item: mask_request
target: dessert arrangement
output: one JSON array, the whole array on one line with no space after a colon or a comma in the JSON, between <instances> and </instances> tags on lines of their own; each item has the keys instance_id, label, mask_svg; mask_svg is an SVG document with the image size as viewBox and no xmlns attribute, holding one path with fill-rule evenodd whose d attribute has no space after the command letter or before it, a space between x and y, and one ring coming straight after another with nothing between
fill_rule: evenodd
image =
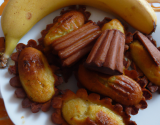
<instances>
[{"instance_id":1,"label":"dessert arrangement","mask_svg":"<svg viewBox=\"0 0 160 125\"><path fill-rule=\"evenodd\" d=\"M145 0L128 2L127 0L122 1L133 10L139 11L143 8L145 12L143 12L143 17L148 25L139 23L143 20L139 18L142 13L133 16L122 14L125 9L123 11L122 7L115 9L115 1L110 2L110 9L113 10L129 23L136 28L136 32L132 33L128 31L127 24L123 24L117 19L112 19L105 16L103 20L96 22L88 19L92 13L86 11L86 7L81 5L77 6L71 6L66 10L62 10L60 16L55 17L52 24L48 24L45 29L41 31L41 37L37 41L30 39L26 45L22 43L17 44L21 37L39 20L49 13L54 5L48 6L46 14L36 15L38 18L32 18L35 7L32 13L27 12L26 17L20 21L20 23L15 26L15 22L21 14L18 14L18 8L12 10L14 12L8 11L14 5L18 7L21 5L21 1L15 3L14 0L11 0L4 11L2 17L2 27L5 37L1 37L0 54L1 67L5 67L7 64L7 60L11 55L11 58L15 64L9 66L8 71L15 76L9 80L10 85L15 88L15 96L22 99L22 107L31 109L32 113L36 113L40 111L46 112L53 108L54 110L52 116L50 116L53 124L70 125L80 125L84 124L99 125L136 125L136 122L130 120L131 115L136 115L140 109L146 109L148 105L146 101L152 99L152 93L160 90L159 76L160 52L156 45L156 42L150 34L155 30L157 20L154 11ZM62 90L57 87L61 84L65 84L71 76L72 73L75 76L79 89L76 94L70 90ZM99 4L98 0L91 6L103 7L100 9L104 9L104 6ZM14 13L17 18L13 17L13 20L7 20L9 13L11 17ZM46 10L45 5L39 9ZM144 3L139 7L137 2ZM17 32L10 30L12 26ZM31 3L28 1L24 7ZM89 4L88 2L84 2L85 6ZM16 48L16 52L12 53L14 48ZM122 9L120 13L118 9ZM131 19L135 19L134 23ZM35 4L36 0L32 2ZM135 24L136 20L139 22ZM53 8L53 10L58 8Z\"/></svg>"}]
</instances>

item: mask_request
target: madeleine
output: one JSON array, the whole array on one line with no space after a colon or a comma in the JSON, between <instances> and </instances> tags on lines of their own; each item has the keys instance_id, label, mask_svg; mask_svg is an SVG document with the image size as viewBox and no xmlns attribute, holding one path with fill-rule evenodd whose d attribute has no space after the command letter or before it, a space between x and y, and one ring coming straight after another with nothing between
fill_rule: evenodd
<instances>
[{"instance_id":1,"label":"madeleine","mask_svg":"<svg viewBox=\"0 0 160 125\"><path fill-rule=\"evenodd\" d=\"M135 122L131 121L130 120L130 116L126 114L123 110L122 106L118 104L116 105L112 105L111 99L107 98L100 99L100 95L93 93L92 93L88 95L87 91L84 89L79 89L76 94L69 90L66 90L64 94L61 96L54 97L52 103L52 107L55 109L51 117L53 122L53 123L57 124L66 125L111 125L136 125Z\"/></svg>"},{"instance_id":2,"label":"madeleine","mask_svg":"<svg viewBox=\"0 0 160 125\"><path fill-rule=\"evenodd\" d=\"M79 66L78 75L78 79L81 84L87 89L93 92L95 92L111 98L117 102L126 106L130 106L138 104L142 99L143 97L143 93L141 88L137 82L128 77L124 75L112 75L114 76L107 75L89 70L87 69L82 65Z\"/></svg>"},{"instance_id":3,"label":"madeleine","mask_svg":"<svg viewBox=\"0 0 160 125\"><path fill-rule=\"evenodd\" d=\"M51 99L55 92L54 87L55 80L54 75L45 57L42 53L42 52L38 50L31 47L30 47L23 49L22 52L21 51L18 61L18 68L20 80L25 91L30 99L35 102L43 103Z\"/></svg>"}]
</instances>

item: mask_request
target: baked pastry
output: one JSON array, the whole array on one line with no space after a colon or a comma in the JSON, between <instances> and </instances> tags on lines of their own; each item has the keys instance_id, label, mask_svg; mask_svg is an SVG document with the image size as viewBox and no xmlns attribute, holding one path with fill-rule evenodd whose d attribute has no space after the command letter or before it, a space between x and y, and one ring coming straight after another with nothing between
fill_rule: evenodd
<instances>
[{"instance_id":1,"label":"baked pastry","mask_svg":"<svg viewBox=\"0 0 160 125\"><path fill-rule=\"evenodd\" d=\"M134 36L134 40L130 45L130 51L132 58L135 63L139 68L151 82L159 86L160 86L160 53L159 51L153 44L146 36L139 32L136 32Z\"/></svg>"},{"instance_id":2,"label":"baked pastry","mask_svg":"<svg viewBox=\"0 0 160 125\"><path fill-rule=\"evenodd\" d=\"M42 110L43 112L47 112L50 109L51 105L51 101L53 97L53 96L57 96L59 94L59 90L55 87L58 85L62 83L63 81L62 77L54 74L58 71L58 67L53 66L49 66L41 51L41 47L38 46L35 40L29 40L27 44L19 43L16 47L17 52L16 52L11 55L11 59L16 63L14 65L10 65L8 69L11 74L15 75L15 76L11 78L9 82L11 86L15 88L15 94L17 98L23 99L22 103L22 107L25 108L31 108L32 113L36 113ZM20 81L20 78L19 70L21 70L20 72L24 72L22 74L22 78ZM19 60L21 53L22 51L22 56L20 62ZM18 65L19 67L21 64L22 68L18 70ZM44 79L42 75L46 76L47 74L49 78L45 77ZM50 90L51 93L46 92L44 91ZM24 84L26 85L22 85L22 81ZM48 90L47 86L48 87L50 88ZM50 80L53 79L53 81ZM37 61L37 66L36 64ZM31 81L26 81L29 80ZM24 90L26 89L27 91ZM42 100L41 98L42 95Z\"/></svg>"},{"instance_id":3,"label":"baked pastry","mask_svg":"<svg viewBox=\"0 0 160 125\"><path fill-rule=\"evenodd\" d=\"M107 125L136 125L136 123L132 121L130 121L130 116L124 113L123 110L122 106L118 104L116 105L112 105L111 100L112 99L106 98L100 100L100 96L98 94L92 93L88 95L86 90L84 89L79 89L76 94L69 90L66 91L62 96L63 97L54 97L54 98L52 102L52 106L55 110L53 114L52 115L52 119L53 123L57 124L68 125Z\"/></svg>"},{"instance_id":4,"label":"baked pastry","mask_svg":"<svg viewBox=\"0 0 160 125\"><path fill-rule=\"evenodd\" d=\"M26 47L28 48L23 49L19 56L18 61L18 67L19 77L23 87L28 97L31 100L35 102L42 103L49 101L53 96L55 93L54 86L55 80L54 75L45 57L42 53L42 52L36 49L31 47Z\"/></svg>"},{"instance_id":5,"label":"baked pastry","mask_svg":"<svg viewBox=\"0 0 160 125\"><path fill-rule=\"evenodd\" d=\"M95 92L111 98L115 101L126 106L130 106L137 105L143 98L143 93L141 88L137 82L128 77L124 75L121 75L111 76L100 73L86 69L83 65L80 65L78 71L77 76L80 83L87 89L93 92Z\"/></svg>"},{"instance_id":6,"label":"baked pastry","mask_svg":"<svg viewBox=\"0 0 160 125\"><path fill-rule=\"evenodd\" d=\"M70 11L65 13L59 17L58 18L51 28L49 30L44 39L44 43L45 47L49 47L53 42L56 39L64 35L65 35L70 32L77 29L78 28L82 27L82 26L85 22L86 20L84 14L81 12L76 10L72 10Z\"/></svg>"}]
</instances>

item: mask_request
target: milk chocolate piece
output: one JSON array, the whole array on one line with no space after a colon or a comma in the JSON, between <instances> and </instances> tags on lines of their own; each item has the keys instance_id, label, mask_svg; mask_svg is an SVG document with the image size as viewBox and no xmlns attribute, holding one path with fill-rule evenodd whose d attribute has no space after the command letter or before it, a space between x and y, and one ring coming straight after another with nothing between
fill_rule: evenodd
<instances>
[{"instance_id":1,"label":"milk chocolate piece","mask_svg":"<svg viewBox=\"0 0 160 125\"><path fill-rule=\"evenodd\" d=\"M141 41L141 43L147 50L153 59L157 66L159 66L160 64L160 52L148 38L144 35L138 31L136 32L135 32L134 36L134 40L138 40L140 43Z\"/></svg>"},{"instance_id":2,"label":"milk chocolate piece","mask_svg":"<svg viewBox=\"0 0 160 125\"><path fill-rule=\"evenodd\" d=\"M93 45L90 45L86 47L77 52L64 60L63 61L62 67L63 66L70 66L68 65L72 64L81 58L85 55L87 54L85 53L90 53L88 52L92 49Z\"/></svg>"},{"instance_id":3,"label":"milk chocolate piece","mask_svg":"<svg viewBox=\"0 0 160 125\"><path fill-rule=\"evenodd\" d=\"M65 66L69 66L76 62L77 61L89 52L93 46L94 42L95 39L99 36L101 32L99 26L98 26L94 23L91 21L86 24L85 24L80 28L67 34L67 35L60 37L62 38L57 39L53 42L52 47L54 51L55 52L56 52L61 59L62 61L62 65Z\"/></svg>"},{"instance_id":4,"label":"milk chocolate piece","mask_svg":"<svg viewBox=\"0 0 160 125\"><path fill-rule=\"evenodd\" d=\"M88 57L85 63L84 62L85 67L90 69L93 70L103 73L113 75L118 75L123 74L123 61L124 53L125 39L125 35L121 32L118 30L113 29L115 30L107 30L103 31L101 35L98 40L97 40Z\"/></svg>"}]
</instances>

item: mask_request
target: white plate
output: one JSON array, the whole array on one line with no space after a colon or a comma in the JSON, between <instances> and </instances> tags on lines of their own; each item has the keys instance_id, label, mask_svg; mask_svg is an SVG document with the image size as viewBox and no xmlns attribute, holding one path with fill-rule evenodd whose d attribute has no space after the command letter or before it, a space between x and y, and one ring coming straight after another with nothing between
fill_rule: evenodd
<instances>
[{"instance_id":1,"label":"white plate","mask_svg":"<svg viewBox=\"0 0 160 125\"><path fill-rule=\"evenodd\" d=\"M1 69L0 72L0 77L1 93L8 113L10 117L14 124L19 125L54 125L51 121L51 115L53 111L53 109L52 108L49 112L45 113L41 111L39 113L33 114L30 109L23 109L21 105L22 99L20 99L16 98L14 94L15 88L11 87L9 83L10 77L14 77L8 73L8 69ZM152 100L148 101L148 108L144 110L140 110L139 113L131 118L134 122L135 120L138 125L160 125L160 106L159 108L160 100L160 94L154 93L153 96ZM45 28L47 24L52 23L53 18L58 15L59 15L61 9L52 13L46 17L44 18L33 27L20 41L22 43L27 43L29 39L34 39L36 40L41 37L40 32ZM107 16L111 17L113 16L110 16L105 12L89 7L87 7L87 10L91 12L92 14L90 18L94 21L102 20L103 18ZM69 82L64 84L60 86L61 89L65 89L68 88L75 92L77 91L77 87L76 85L77 83L74 77L72 77ZM160 31L160 13L157 13L158 21L158 25L155 33L153 33L153 37L156 41L157 39L158 47L160 44L160 37L159 39ZM0 26L0 36L4 36L3 35L2 31Z\"/></svg>"}]
</instances>

